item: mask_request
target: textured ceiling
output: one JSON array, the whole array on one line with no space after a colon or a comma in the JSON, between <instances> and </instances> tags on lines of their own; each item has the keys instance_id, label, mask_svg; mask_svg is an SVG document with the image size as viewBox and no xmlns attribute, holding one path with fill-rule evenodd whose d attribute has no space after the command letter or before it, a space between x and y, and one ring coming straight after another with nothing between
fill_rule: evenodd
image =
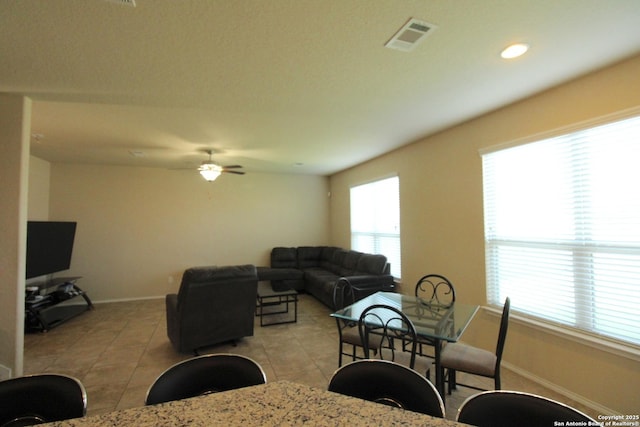
<instances>
[{"instance_id":1,"label":"textured ceiling","mask_svg":"<svg viewBox=\"0 0 640 427\"><path fill-rule=\"evenodd\" d=\"M223 164L240 163L249 171L331 174L438 131L640 52L640 1L636 0L244 0L136 0L137 8L101 0L1 0L0 5L0 92L29 95L33 101L32 132L43 136L32 142L32 154L53 162L76 162L178 168L205 160L202 149L215 149L214 159ZM387 41L411 16L435 24L438 28L410 53L384 48ZM532 46L527 56L511 61L502 60L498 54L507 43L525 41ZM142 151L143 157L130 156L130 151Z\"/></svg>"}]
</instances>

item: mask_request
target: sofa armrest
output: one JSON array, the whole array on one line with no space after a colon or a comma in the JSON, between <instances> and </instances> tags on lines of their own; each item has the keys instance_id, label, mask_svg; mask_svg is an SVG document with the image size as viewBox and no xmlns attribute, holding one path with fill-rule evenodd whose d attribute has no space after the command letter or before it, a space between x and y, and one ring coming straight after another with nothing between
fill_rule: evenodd
<instances>
[{"instance_id":1,"label":"sofa armrest","mask_svg":"<svg viewBox=\"0 0 640 427\"><path fill-rule=\"evenodd\" d=\"M167 334L172 342L179 342L180 340L179 316L178 311L178 294L167 294L165 298L166 312L166 316Z\"/></svg>"},{"instance_id":2,"label":"sofa armrest","mask_svg":"<svg viewBox=\"0 0 640 427\"><path fill-rule=\"evenodd\" d=\"M178 295L174 293L170 294L167 294L165 298L167 314L167 316L176 314L178 310Z\"/></svg>"}]
</instances>

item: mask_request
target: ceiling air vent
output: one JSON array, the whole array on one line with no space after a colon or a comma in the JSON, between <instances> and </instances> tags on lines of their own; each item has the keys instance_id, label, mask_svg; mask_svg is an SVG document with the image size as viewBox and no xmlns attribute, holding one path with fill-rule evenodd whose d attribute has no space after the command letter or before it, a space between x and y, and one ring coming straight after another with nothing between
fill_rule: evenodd
<instances>
[{"instance_id":1,"label":"ceiling air vent","mask_svg":"<svg viewBox=\"0 0 640 427\"><path fill-rule=\"evenodd\" d=\"M411 51L438 27L427 22L412 18L398 31L394 35L385 45L386 47L403 51Z\"/></svg>"},{"instance_id":2,"label":"ceiling air vent","mask_svg":"<svg viewBox=\"0 0 640 427\"><path fill-rule=\"evenodd\" d=\"M105 1L118 4L125 5L133 7L137 7L136 6L135 0L105 0Z\"/></svg>"}]
</instances>

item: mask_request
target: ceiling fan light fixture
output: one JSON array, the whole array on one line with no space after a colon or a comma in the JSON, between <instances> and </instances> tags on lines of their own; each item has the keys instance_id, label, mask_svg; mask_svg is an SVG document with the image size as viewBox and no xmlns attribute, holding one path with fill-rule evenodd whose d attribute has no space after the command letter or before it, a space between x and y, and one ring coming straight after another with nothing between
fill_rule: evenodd
<instances>
[{"instance_id":1,"label":"ceiling fan light fixture","mask_svg":"<svg viewBox=\"0 0 640 427\"><path fill-rule=\"evenodd\" d=\"M215 164L211 163L204 163L199 167L199 171L204 179L210 182L215 181L222 171L221 167Z\"/></svg>"}]
</instances>

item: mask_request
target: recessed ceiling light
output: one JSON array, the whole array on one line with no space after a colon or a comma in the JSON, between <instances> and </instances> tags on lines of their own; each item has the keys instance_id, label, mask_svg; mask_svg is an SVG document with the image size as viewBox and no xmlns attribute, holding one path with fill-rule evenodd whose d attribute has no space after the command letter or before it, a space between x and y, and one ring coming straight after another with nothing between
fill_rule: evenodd
<instances>
[{"instance_id":1,"label":"recessed ceiling light","mask_svg":"<svg viewBox=\"0 0 640 427\"><path fill-rule=\"evenodd\" d=\"M504 59L511 59L516 58L522 55L528 51L530 45L523 43L517 43L511 45L504 49L501 53L501 57Z\"/></svg>"}]
</instances>

